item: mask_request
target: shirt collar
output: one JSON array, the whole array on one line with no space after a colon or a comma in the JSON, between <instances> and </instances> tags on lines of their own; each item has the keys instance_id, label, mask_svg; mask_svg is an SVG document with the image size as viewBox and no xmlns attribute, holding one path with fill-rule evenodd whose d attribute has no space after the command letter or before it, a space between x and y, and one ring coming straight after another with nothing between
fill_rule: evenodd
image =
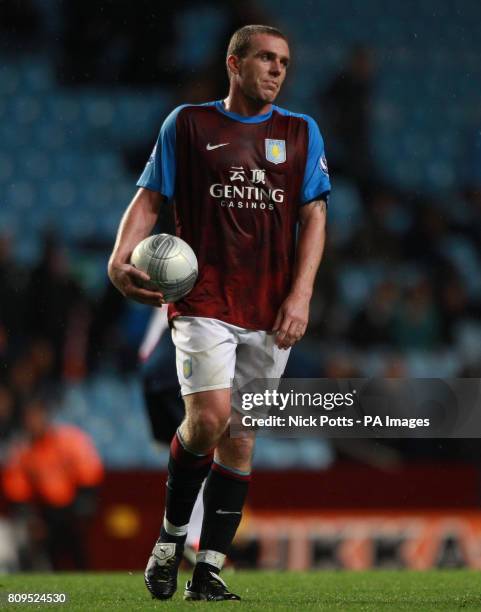
<instances>
[{"instance_id":1,"label":"shirt collar","mask_svg":"<svg viewBox=\"0 0 481 612\"><path fill-rule=\"evenodd\" d=\"M267 113L260 115L250 116L246 116L231 112L226 110L224 104L224 100L218 100L215 102L215 106L218 111L234 120L244 123L260 123L269 119L270 118L275 107L271 104L271 110Z\"/></svg>"}]
</instances>

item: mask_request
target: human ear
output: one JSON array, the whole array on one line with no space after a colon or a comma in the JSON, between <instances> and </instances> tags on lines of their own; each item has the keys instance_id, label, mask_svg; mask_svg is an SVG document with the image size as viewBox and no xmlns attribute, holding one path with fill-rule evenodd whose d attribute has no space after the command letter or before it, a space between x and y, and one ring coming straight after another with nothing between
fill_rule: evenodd
<instances>
[{"instance_id":1,"label":"human ear","mask_svg":"<svg viewBox=\"0 0 481 612\"><path fill-rule=\"evenodd\" d=\"M240 58L234 55L229 55L227 59L227 66L231 74L237 75L240 74Z\"/></svg>"}]
</instances>

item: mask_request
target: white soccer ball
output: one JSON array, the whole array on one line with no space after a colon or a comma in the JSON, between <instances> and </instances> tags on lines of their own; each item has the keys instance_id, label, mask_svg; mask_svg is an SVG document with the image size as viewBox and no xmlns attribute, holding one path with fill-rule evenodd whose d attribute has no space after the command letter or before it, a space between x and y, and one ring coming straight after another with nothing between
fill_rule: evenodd
<instances>
[{"instance_id":1,"label":"white soccer ball","mask_svg":"<svg viewBox=\"0 0 481 612\"><path fill-rule=\"evenodd\" d=\"M198 264L196 256L191 247L183 239L167 234L159 234L147 237L136 246L131 256L131 264L149 275L150 281L143 283L146 288L162 291L166 302L176 302L189 293L194 285L198 274Z\"/></svg>"}]
</instances>

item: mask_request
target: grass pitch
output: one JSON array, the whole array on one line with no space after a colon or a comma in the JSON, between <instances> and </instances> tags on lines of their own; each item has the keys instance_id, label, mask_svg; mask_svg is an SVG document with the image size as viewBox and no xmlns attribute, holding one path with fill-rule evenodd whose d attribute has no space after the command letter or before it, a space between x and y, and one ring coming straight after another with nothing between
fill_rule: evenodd
<instances>
[{"instance_id":1,"label":"grass pitch","mask_svg":"<svg viewBox=\"0 0 481 612\"><path fill-rule=\"evenodd\" d=\"M86 611L105 610L128 611L165 609L170 610L191 610L214 606L228 606L250 611L288 610L294 612L309 610L338 611L428 611L481 610L481 573L475 571L453 570L421 572L399 571L335 572L330 571L297 573L291 572L224 572L223 575L232 591L242 596L242 602L211 603L205 602L183 602L182 598L184 582L189 576L183 572L180 576L179 589L172 600L164 602L151 599L145 587L141 573L38 574L0 575L0 607L13 610L71 610ZM68 600L66 604L7 604L7 593L55 593L66 592Z\"/></svg>"}]
</instances>

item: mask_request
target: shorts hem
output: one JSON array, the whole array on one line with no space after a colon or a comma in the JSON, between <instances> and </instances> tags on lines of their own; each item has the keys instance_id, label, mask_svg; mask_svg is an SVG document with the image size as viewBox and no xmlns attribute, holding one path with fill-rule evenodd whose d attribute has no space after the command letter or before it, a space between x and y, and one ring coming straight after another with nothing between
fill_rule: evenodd
<instances>
[{"instance_id":1,"label":"shorts hem","mask_svg":"<svg viewBox=\"0 0 481 612\"><path fill-rule=\"evenodd\" d=\"M220 384L208 386L204 386L190 390L190 389L186 392L184 392L181 388L181 394L183 397L187 395L193 394L199 392L212 390L223 389L230 389L232 385L230 384L232 383L222 383Z\"/></svg>"}]
</instances>

